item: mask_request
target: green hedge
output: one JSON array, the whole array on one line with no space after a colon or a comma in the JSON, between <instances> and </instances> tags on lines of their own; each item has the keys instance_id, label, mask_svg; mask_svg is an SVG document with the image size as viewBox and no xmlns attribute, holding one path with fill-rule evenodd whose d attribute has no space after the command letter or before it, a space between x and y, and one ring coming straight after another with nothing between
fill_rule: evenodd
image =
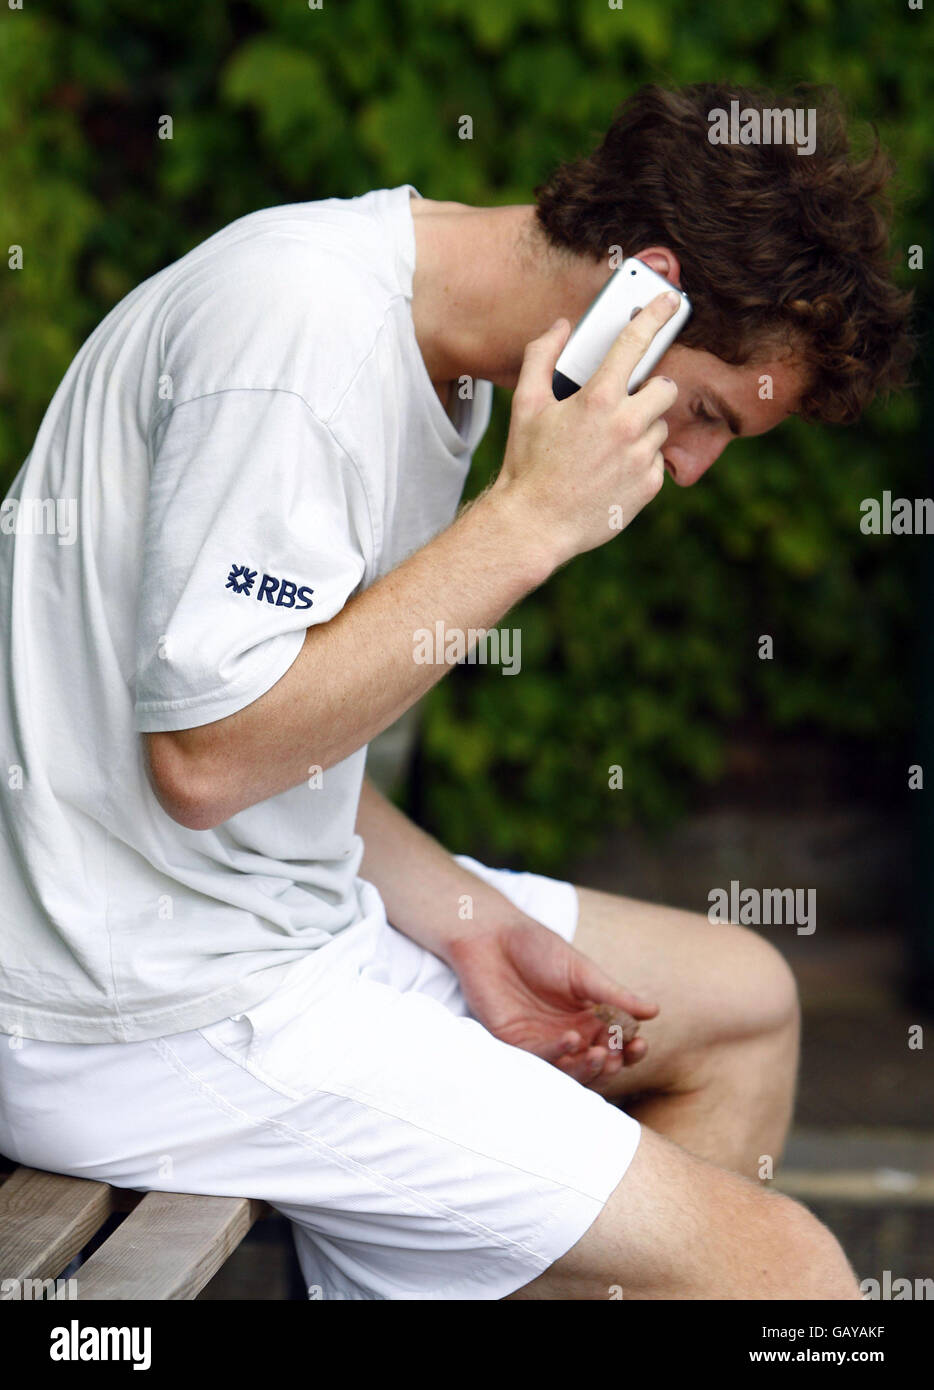
<instances>
[{"instance_id":1,"label":"green hedge","mask_svg":"<svg viewBox=\"0 0 934 1390\"><path fill-rule=\"evenodd\" d=\"M677 82L721 78L785 85L799 79L836 82L858 115L874 120L899 161L902 193L897 245L924 244L922 194L931 174L930 25L926 12L860 0L805 0L781 6L726 0L704 7L687 0L561 3L557 0L326 0L318 11L297 0L140 4L132 0L75 0L52 13L30 1L0 21L0 227L4 246L23 245L26 263L0 280L0 469L6 485L28 450L43 410L79 342L124 292L228 221L256 207L412 182L427 196L471 202L523 202L556 161L591 148L624 95L646 79ZM658 824L676 814L698 782L717 778L730 722L753 714L776 729L813 728L879 745L904 733L910 721L915 542L859 533L859 501L886 488L912 496L923 492L916 398L908 395L849 431L786 424L774 437L737 443L699 486L685 492L671 485L622 537L561 571L507 620L522 629L522 673L508 678L482 666L458 669L427 701L428 818L448 842L547 869L592 841L607 821ZM472 492L495 471L506 432L509 398L498 392L493 426L480 452ZM757 637L774 636L775 660L758 660ZM608 792L608 768L624 767L624 791ZM472 115L474 139L458 139L458 117ZM174 139L156 138L162 115L173 116ZM906 270L903 279L925 296L925 275Z\"/></svg>"}]
</instances>

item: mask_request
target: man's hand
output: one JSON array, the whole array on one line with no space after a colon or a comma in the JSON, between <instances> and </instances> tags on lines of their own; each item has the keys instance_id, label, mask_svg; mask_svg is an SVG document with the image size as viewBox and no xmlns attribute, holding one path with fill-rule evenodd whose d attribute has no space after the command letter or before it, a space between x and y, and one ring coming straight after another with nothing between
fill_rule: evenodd
<instances>
[{"instance_id":1,"label":"man's hand","mask_svg":"<svg viewBox=\"0 0 934 1390\"><path fill-rule=\"evenodd\" d=\"M518 504L528 527L548 536L559 563L611 541L622 527L610 525L610 507L618 507L625 526L656 496L666 476L662 451L669 431L663 416L674 405L678 392L673 380L655 376L631 397L627 393L630 376L659 329L677 309L680 297L667 291L651 301L622 331L599 368L581 390L561 402L555 399L552 388L553 370L568 337L569 323L561 319L547 332L528 344L513 399L509 435L502 467L488 496L512 498Z\"/></svg>"},{"instance_id":2,"label":"man's hand","mask_svg":"<svg viewBox=\"0 0 934 1390\"><path fill-rule=\"evenodd\" d=\"M635 1035L639 1020L655 1017L658 1008L615 984L584 956L527 914L483 878L463 866L364 779L357 825L366 847L360 873L379 888L392 926L444 960L457 974L470 1011L495 1037L544 1058L586 1085L592 1085L641 1060L648 1045ZM470 899L472 915L468 923L459 914L465 898Z\"/></svg>"},{"instance_id":3,"label":"man's hand","mask_svg":"<svg viewBox=\"0 0 934 1390\"><path fill-rule=\"evenodd\" d=\"M587 1087L614 1076L625 1065L634 1065L646 1054L646 1041L634 1036L638 1021L655 1017L659 1008L618 985L551 930L533 921L525 921L480 934L467 935L449 945L446 958L455 970L472 1015L500 1040L527 1050L557 1066Z\"/></svg>"}]
</instances>

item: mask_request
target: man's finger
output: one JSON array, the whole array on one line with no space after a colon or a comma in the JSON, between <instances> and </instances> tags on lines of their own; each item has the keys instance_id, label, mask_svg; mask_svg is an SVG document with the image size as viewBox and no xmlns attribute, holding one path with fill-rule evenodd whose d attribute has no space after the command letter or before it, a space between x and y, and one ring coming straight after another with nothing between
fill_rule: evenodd
<instances>
[{"instance_id":1,"label":"man's finger","mask_svg":"<svg viewBox=\"0 0 934 1390\"><path fill-rule=\"evenodd\" d=\"M637 1019L647 1019L655 1017L659 1011L658 1003L644 999L623 987L616 985L611 981L605 979L601 981L602 987L597 995L590 995L599 999L600 1003L593 1006L593 1011L605 1021L614 1022L603 1011L617 1009Z\"/></svg>"},{"instance_id":2,"label":"man's finger","mask_svg":"<svg viewBox=\"0 0 934 1390\"><path fill-rule=\"evenodd\" d=\"M638 1019L653 1018L658 1012L658 1005L652 1001L644 999L614 981L597 966L578 953L574 983L578 998L587 1002L590 1011L606 1021L615 1021L605 1016L605 1010L619 1009Z\"/></svg>"},{"instance_id":3,"label":"man's finger","mask_svg":"<svg viewBox=\"0 0 934 1390\"><path fill-rule=\"evenodd\" d=\"M559 1039L546 1042L537 1050L537 1055L544 1060L554 1063L562 1058L574 1053L580 1048L582 1041L580 1034L576 1030L568 1033Z\"/></svg>"},{"instance_id":4,"label":"man's finger","mask_svg":"<svg viewBox=\"0 0 934 1390\"><path fill-rule=\"evenodd\" d=\"M625 1044L622 1050L622 1063L627 1066L634 1065L644 1058L648 1050L648 1045L644 1038L638 1037Z\"/></svg>"},{"instance_id":5,"label":"man's finger","mask_svg":"<svg viewBox=\"0 0 934 1390\"><path fill-rule=\"evenodd\" d=\"M602 1048L589 1048L585 1051L574 1053L560 1059L556 1064L558 1068L583 1085L591 1084L602 1070L603 1062L606 1056L606 1050Z\"/></svg>"},{"instance_id":6,"label":"man's finger","mask_svg":"<svg viewBox=\"0 0 934 1390\"><path fill-rule=\"evenodd\" d=\"M659 426L657 433L661 446L667 438L667 428L662 418L672 407L678 398L678 387L672 379L664 376L651 377L633 396L627 398L629 416L640 433Z\"/></svg>"},{"instance_id":7,"label":"man's finger","mask_svg":"<svg viewBox=\"0 0 934 1390\"><path fill-rule=\"evenodd\" d=\"M601 365L582 389L586 391L609 388L622 400L627 397L629 381L635 368L651 344L657 332L675 313L681 302L681 296L674 290L663 292L650 301L626 326L615 340Z\"/></svg>"},{"instance_id":8,"label":"man's finger","mask_svg":"<svg viewBox=\"0 0 934 1390\"><path fill-rule=\"evenodd\" d=\"M619 1001L618 1006L624 1009L634 1017L641 1019L647 1019L655 1017L659 1011L659 1006L656 1002L644 999L625 989L621 989L614 996L614 1002Z\"/></svg>"},{"instance_id":9,"label":"man's finger","mask_svg":"<svg viewBox=\"0 0 934 1390\"><path fill-rule=\"evenodd\" d=\"M569 335L571 323L565 318L560 318L544 333L527 343L524 351L522 364L514 393L513 403L539 405L554 401L552 381L556 363Z\"/></svg>"}]
</instances>

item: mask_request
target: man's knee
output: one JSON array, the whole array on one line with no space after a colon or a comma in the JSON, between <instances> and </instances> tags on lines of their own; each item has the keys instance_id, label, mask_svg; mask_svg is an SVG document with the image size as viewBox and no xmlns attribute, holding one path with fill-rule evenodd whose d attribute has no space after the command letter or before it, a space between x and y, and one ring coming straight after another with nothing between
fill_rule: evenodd
<instances>
[{"instance_id":1,"label":"man's knee","mask_svg":"<svg viewBox=\"0 0 934 1390\"><path fill-rule=\"evenodd\" d=\"M722 1085L735 1085L735 1066L753 1066L758 1076L764 1064L761 1045L774 1044L767 1064L775 1081L797 1073L801 1017L796 978L781 953L765 939L749 929L733 924L719 928L716 943L712 943L708 974L699 985L704 990L691 1033L667 1060L667 1079L660 1089L686 1091L703 1089L712 1082ZM749 1044L756 1044L755 1051L747 1057Z\"/></svg>"},{"instance_id":2,"label":"man's knee","mask_svg":"<svg viewBox=\"0 0 934 1390\"><path fill-rule=\"evenodd\" d=\"M538 1279L512 1297L581 1300L611 1299L857 1299L860 1291L837 1239L810 1212L792 1200L697 1158L645 1128L634 1161L595 1222L575 1246Z\"/></svg>"},{"instance_id":3,"label":"man's knee","mask_svg":"<svg viewBox=\"0 0 934 1390\"><path fill-rule=\"evenodd\" d=\"M721 942L721 968L723 972L727 1004L719 1018L720 1041L730 1041L770 1033L797 1031L800 1024L800 1007L797 985L791 969L784 957L769 941L750 929L735 925L728 928L728 934ZM717 1002L715 997L711 1002L716 1014Z\"/></svg>"}]
</instances>

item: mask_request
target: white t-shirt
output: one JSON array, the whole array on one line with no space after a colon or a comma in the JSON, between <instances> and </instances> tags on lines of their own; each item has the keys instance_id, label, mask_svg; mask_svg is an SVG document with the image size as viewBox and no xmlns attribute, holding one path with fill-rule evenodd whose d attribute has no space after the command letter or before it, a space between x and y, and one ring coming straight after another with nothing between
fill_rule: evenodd
<instances>
[{"instance_id":1,"label":"white t-shirt","mask_svg":"<svg viewBox=\"0 0 934 1390\"><path fill-rule=\"evenodd\" d=\"M489 421L493 386L482 380L450 419L432 385L415 336L410 306L416 249L408 185L369 194L265 209L238 220L138 287L113 309L79 351L57 391L0 516L0 1029L50 1041L93 1042L136 1040L199 1027L260 1002L310 950L380 907L375 888L358 877L363 845L354 830L366 748L324 772L321 786L304 784L249 808L211 831L186 830L162 811L145 776L141 732L202 726L248 706L279 680L300 652L307 626L329 621L345 603L453 520L474 449Z\"/></svg>"}]
</instances>

